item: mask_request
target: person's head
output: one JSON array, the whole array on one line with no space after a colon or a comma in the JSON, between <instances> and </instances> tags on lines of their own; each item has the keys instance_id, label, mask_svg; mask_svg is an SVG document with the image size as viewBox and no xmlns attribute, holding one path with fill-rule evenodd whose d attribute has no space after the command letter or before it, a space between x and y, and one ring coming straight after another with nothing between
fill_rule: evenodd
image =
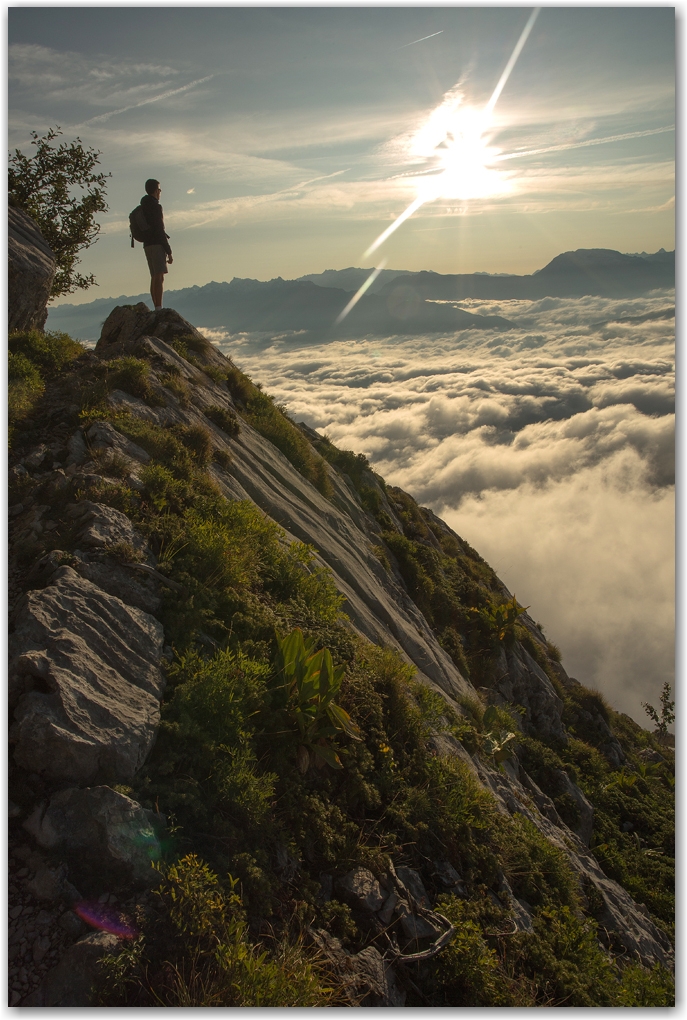
<instances>
[{"instance_id":1,"label":"person's head","mask_svg":"<svg viewBox=\"0 0 687 1020\"><path fill-rule=\"evenodd\" d=\"M159 197L160 187L160 182L155 179L148 179L145 184L145 190L148 195L155 197Z\"/></svg>"}]
</instances>

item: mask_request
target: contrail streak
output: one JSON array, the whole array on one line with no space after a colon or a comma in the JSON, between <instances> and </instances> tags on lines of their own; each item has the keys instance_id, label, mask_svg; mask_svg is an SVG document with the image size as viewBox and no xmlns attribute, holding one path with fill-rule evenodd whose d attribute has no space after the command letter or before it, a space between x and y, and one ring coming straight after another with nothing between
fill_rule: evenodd
<instances>
[{"instance_id":1,"label":"contrail streak","mask_svg":"<svg viewBox=\"0 0 687 1020\"><path fill-rule=\"evenodd\" d=\"M535 7L518 41L490 99L485 109L487 115L491 113L515 65L541 9Z\"/></svg>"},{"instance_id":2,"label":"contrail streak","mask_svg":"<svg viewBox=\"0 0 687 1020\"><path fill-rule=\"evenodd\" d=\"M519 38L491 97L485 109L485 114L490 115L511 73L535 22L541 8L534 8ZM373 243L362 256L365 259L375 252L396 229L426 202L426 198L418 197Z\"/></svg>"},{"instance_id":3,"label":"contrail streak","mask_svg":"<svg viewBox=\"0 0 687 1020\"><path fill-rule=\"evenodd\" d=\"M312 183L331 178L342 174L347 172L350 168L347 168L342 170L337 171L330 174L321 176L304 181L297 185L296 186L298 189Z\"/></svg>"},{"instance_id":4,"label":"contrail streak","mask_svg":"<svg viewBox=\"0 0 687 1020\"><path fill-rule=\"evenodd\" d=\"M379 265L364 282L357 292L335 320L335 326L341 323L380 274L388 261L384 258Z\"/></svg>"},{"instance_id":5,"label":"contrail streak","mask_svg":"<svg viewBox=\"0 0 687 1020\"><path fill-rule=\"evenodd\" d=\"M398 48L399 50L416 44L417 43L430 39L443 33L444 29L429 35L413 41Z\"/></svg>"},{"instance_id":6,"label":"contrail streak","mask_svg":"<svg viewBox=\"0 0 687 1020\"><path fill-rule=\"evenodd\" d=\"M105 121L111 117L145 105L165 99L177 94L182 93L193 87L210 80L215 75L210 75L194 81L182 87L157 95L120 109L109 111L106 113L93 117L77 126L83 126Z\"/></svg>"},{"instance_id":7,"label":"contrail streak","mask_svg":"<svg viewBox=\"0 0 687 1020\"><path fill-rule=\"evenodd\" d=\"M525 156L592 146L654 135L674 131L675 125L615 135L597 139L591 139L579 142L565 143L538 149L524 150L498 156L494 158L494 162L507 160Z\"/></svg>"}]
</instances>

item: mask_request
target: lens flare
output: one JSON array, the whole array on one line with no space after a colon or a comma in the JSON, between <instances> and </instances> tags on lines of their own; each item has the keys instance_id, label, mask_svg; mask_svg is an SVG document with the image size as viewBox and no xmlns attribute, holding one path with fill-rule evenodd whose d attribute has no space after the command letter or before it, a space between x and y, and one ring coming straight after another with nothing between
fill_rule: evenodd
<instances>
[{"instance_id":1,"label":"lens flare","mask_svg":"<svg viewBox=\"0 0 687 1020\"><path fill-rule=\"evenodd\" d=\"M121 938L133 938L139 933L131 921L120 912L109 906L96 902L81 901L75 904L73 908L75 913L84 921L92 927L114 934Z\"/></svg>"},{"instance_id":2,"label":"lens flare","mask_svg":"<svg viewBox=\"0 0 687 1020\"><path fill-rule=\"evenodd\" d=\"M420 207L439 198L470 199L492 196L510 190L509 180L497 170L490 168L490 164L500 159L500 150L491 146L489 132L494 108L529 36L541 8L534 8L486 106L482 111L463 105L463 93L459 83L445 95L442 104L433 111L426 122L412 140L410 151L411 156L435 159L434 174L423 178L418 187L418 196L374 242L363 254L364 259L368 258Z\"/></svg>"},{"instance_id":3,"label":"lens flare","mask_svg":"<svg viewBox=\"0 0 687 1020\"><path fill-rule=\"evenodd\" d=\"M346 317L359 300L374 282L377 278L382 270L386 266L387 260L383 259L379 266L375 268L368 278L364 282L348 304L344 308L335 321L335 325L340 324Z\"/></svg>"}]
</instances>

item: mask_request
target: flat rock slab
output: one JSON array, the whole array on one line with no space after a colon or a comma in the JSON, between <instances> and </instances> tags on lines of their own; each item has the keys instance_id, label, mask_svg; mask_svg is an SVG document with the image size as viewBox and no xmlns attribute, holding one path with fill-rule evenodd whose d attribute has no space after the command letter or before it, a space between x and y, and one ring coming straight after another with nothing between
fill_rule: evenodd
<instances>
[{"instance_id":1,"label":"flat rock slab","mask_svg":"<svg viewBox=\"0 0 687 1020\"><path fill-rule=\"evenodd\" d=\"M129 780L142 765L152 745L160 717L159 705L165 682L159 666L164 640L162 625L151 616L105 592L67 566L57 571L49 587L26 593L14 613L15 630L10 639L10 690L19 695L10 736L17 764L53 782L85 785L95 781L118 782Z\"/></svg>"}]
</instances>

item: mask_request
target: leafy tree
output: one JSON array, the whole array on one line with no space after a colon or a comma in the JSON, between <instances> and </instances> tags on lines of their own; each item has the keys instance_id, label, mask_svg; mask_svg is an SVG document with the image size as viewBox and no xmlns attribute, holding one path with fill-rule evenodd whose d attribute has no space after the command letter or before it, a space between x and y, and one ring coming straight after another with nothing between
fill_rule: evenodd
<instances>
[{"instance_id":1,"label":"leafy tree","mask_svg":"<svg viewBox=\"0 0 687 1020\"><path fill-rule=\"evenodd\" d=\"M26 156L18 148L9 158L9 175L8 192L9 202L23 210L35 220L56 257L57 268L51 291L52 298L97 284L94 275L83 276L74 268L81 262L78 253L96 242L101 227L95 220L96 213L108 210L105 200L106 179L112 175L95 172L101 153L91 148L85 148L78 137L70 143L50 144L62 133L59 126L42 136L31 132L36 151L33 156Z\"/></svg>"},{"instance_id":2,"label":"leafy tree","mask_svg":"<svg viewBox=\"0 0 687 1020\"><path fill-rule=\"evenodd\" d=\"M662 693L660 698L661 708L660 716L656 709L648 703L642 703L643 708L655 725L657 734L662 741L666 739L668 731L668 726L672 724L675 720L674 708L676 703L670 699L671 691L671 687L670 683L666 681L663 686Z\"/></svg>"}]
</instances>

